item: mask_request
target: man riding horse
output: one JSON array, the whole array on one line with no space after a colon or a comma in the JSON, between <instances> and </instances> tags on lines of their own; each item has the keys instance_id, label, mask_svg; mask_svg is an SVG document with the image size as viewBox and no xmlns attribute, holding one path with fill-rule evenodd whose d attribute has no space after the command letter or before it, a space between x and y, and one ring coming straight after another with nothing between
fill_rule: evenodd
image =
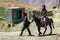
<instances>
[{"instance_id":1,"label":"man riding horse","mask_svg":"<svg viewBox=\"0 0 60 40\"><path fill-rule=\"evenodd\" d=\"M44 27L46 27L46 21L47 11L45 5L42 6L41 15L41 22L40 22L42 25L44 21Z\"/></svg>"},{"instance_id":2,"label":"man riding horse","mask_svg":"<svg viewBox=\"0 0 60 40\"><path fill-rule=\"evenodd\" d=\"M44 30L43 35L45 35L47 28L48 24L50 28L50 32L49 35L53 34L52 33L52 26L54 29L53 20L52 18L48 18L47 15L47 11L45 5L43 5L42 8L41 14L41 18L37 17L33 14L32 14L34 22L35 21L39 34L38 35L42 34L41 31L41 27L44 27L45 28L45 32Z\"/></svg>"}]
</instances>

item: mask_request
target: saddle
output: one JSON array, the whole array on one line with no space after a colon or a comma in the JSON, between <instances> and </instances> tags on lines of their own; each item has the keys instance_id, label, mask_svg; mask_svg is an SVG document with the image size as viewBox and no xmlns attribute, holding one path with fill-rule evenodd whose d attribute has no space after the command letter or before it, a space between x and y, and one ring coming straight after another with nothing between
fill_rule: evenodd
<instances>
[{"instance_id":1,"label":"saddle","mask_svg":"<svg viewBox=\"0 0 60 40\"><path fill-rule=\"evenodd\" d=\"M41 18L40 20L40 24L44 25L44 18ZM49 18L47 16L46 21L47 25L48 24Z\"/></svg>"},{"instance_id":2,"label":"saddle","mask_svg":"<svg viewBox=\"0 0 60 40\"><path fill-rule=\"evenodd\" d=\"M44 19L42 17L40 20L40 24L44 24Z\"/></svg>"}]
</instances>

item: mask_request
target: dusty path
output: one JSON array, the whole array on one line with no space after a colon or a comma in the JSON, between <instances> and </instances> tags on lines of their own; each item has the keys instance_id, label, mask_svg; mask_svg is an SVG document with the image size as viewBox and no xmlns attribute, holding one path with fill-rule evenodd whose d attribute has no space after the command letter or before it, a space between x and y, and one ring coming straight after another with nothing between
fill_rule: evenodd
<instances>
[{"instance_id":1,"label":"dusty path","mask_svg":"<svg viewBox=\"0 0 60 40\"><path fill-rule=\"evenodd\" d=\"M21 36L23 37L19 36L11 36L3 35L5 36L0 36L0 40L57 40L57 36L56 35L52 36L47 36L43 37L33 36Z\"/></svg>"},{"instance_id":2,"label":"dusty path","mask_svg":"<svg viewBox=\"0 0 60 40\"><path fill-rule=\"evenodd\" d=\"M31 23L30 25L30 29L32 34L36 36L28 36L28 34L27 30L25 30L22 37L20 36L19 36L22 28L23 26L23 22L19 24L12 28L11 28L7 30L11 32L0 32L0 40L60 40L60 19L56 19L58 20L54 19L55 30L54 28L53 30L53 34L57 34L55 35L42 36L38 37L38 33L36 24L34 23L36 22ZM50 30L49 26L46 33L47 34L49 34ZM45 28L41 28L41 32L43 33L44 29Z\"/></svg>"},{"instance_id":3,"label":"dusty path","mask_svg":"<svg viewBox=\"0 0 60 40\"><path fill-rule=\"evenodd\" d=\"M20 32L0 32L0 40L59 40L60 38L60 36L56 35L43 36L29 36L27 35L23 36L19 36Z\"/></svg>"}]
</instances>

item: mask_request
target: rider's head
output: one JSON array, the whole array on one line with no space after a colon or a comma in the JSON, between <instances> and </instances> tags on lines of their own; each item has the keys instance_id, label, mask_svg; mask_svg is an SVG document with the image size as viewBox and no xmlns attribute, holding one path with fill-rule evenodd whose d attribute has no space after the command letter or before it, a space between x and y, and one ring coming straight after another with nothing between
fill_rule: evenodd
<instances>
[{"instance_id":1,"label":"rider's head","mask_svg":"<svg viewBox=\"0 0 60 40\"><path fill-rule=\"evenodd\" d=\"M46 6L44 5L42 5L42 10L46 10Z\"/></svg>"}]
</instances>

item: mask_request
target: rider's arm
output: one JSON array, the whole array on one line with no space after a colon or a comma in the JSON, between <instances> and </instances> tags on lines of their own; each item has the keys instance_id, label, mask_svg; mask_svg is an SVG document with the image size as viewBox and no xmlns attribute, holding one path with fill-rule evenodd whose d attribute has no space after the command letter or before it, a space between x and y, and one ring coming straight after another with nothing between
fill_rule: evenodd
<instances>
[{"instance_id":1,"label":"rider's arm","mask_svg":"<svg viewBox=\"0 0 60 40\"><path fill-rule=\"evenodd\" d=\"M40 13L40 16L42 16L42 10Z\"/></svg>"},{"instance_id":2,"label":"rider's arm","mask_svg":"<svg viewBox=\"0 0 60 40\"><path fill-rule=\"evenodd\" d=\"M46 9L46 14L45 14L47 17L47 11Z\"/></svg>"}]
</instances>

